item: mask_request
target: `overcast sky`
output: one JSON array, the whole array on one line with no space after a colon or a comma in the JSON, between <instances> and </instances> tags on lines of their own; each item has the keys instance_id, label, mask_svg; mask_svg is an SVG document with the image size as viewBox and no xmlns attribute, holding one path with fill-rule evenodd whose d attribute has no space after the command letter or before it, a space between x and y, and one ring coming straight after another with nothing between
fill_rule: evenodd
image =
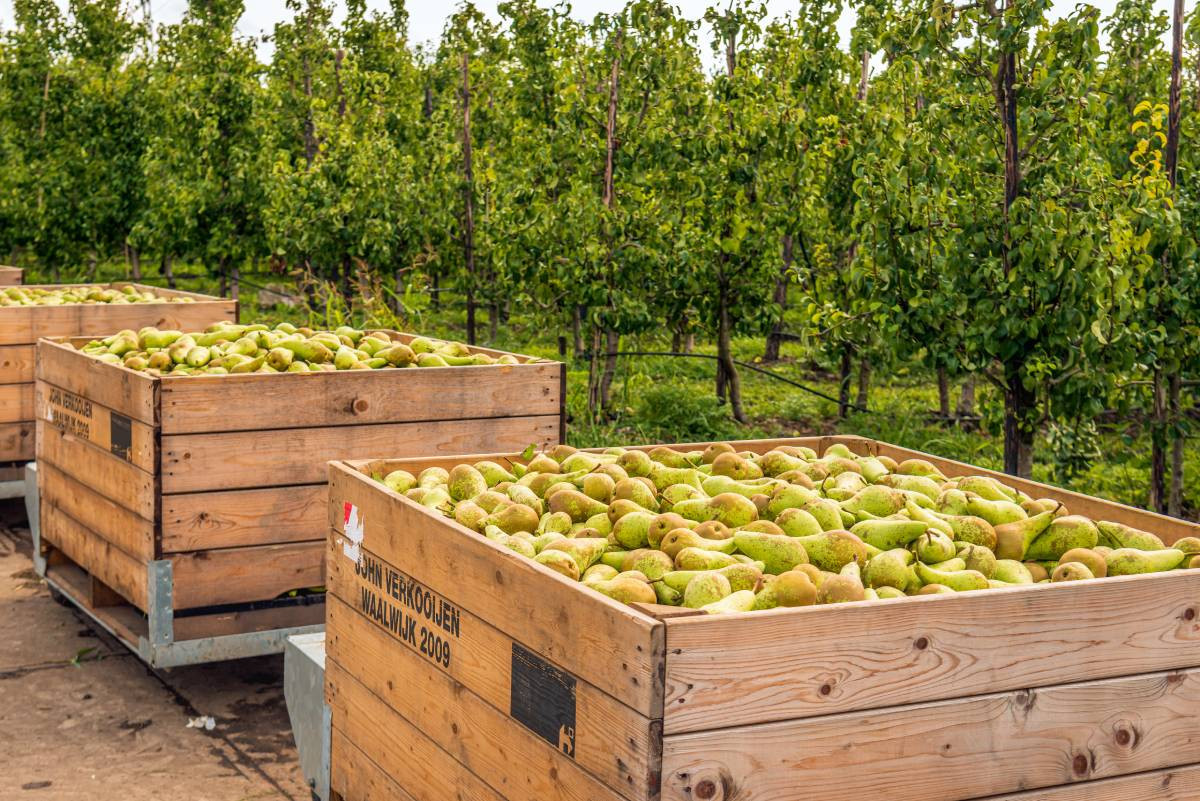
<instances>
[{"instance_id":1,"label":"overcast sky","mask_svg":"<svg viewBox=\"0 0 1200 801\"><path fill-rule=\"evenodd\" d=\"M434 41L439 37L447 17L457 4L446 0L410 0L408 7L410 19L410 39L415 43ZM243 34L257 36L271 33L276 22L285 18L288 14L283 0L246 0L246 12L239 26ZM187 7L188 0L150 0L152 18L156 24L177 22ZM571 3L573 15L582 20L590 20L596 13L617 10L624 4L624 0L575 0ZM724 5L718 0L674 0L688 17L699 18L710 4ZM795 0L767 0L766 4L771 16L782 16L795 8ZM12 21L12 0L0 0L0 23L7 27ZM1056 14L1066 14L1075 7L1077 0L1052 0ZM476 0L476 6L496 18L497 0ZM1092 0L1105 16L1112 12L1117 0ZM852 24L852 17L848 13L840 24L844 42ZM1169 0L1144 0L1151 3L1156 10L1169 11ZM387 0L368 0L368 7L384 9L388 6ZM270 57L270 43L259 46L263 59ZM140 9L139 0L127 0L132 7ZM554 5L553 0L539 0L540 5ZM67 0L58 0L59 5L65 7Z\"/></svg>"}]
</instances>

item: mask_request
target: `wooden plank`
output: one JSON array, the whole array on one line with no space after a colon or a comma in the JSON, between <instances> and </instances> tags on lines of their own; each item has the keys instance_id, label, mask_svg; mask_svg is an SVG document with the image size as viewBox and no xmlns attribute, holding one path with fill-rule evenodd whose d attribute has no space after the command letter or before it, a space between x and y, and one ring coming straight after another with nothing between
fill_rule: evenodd
<instances>
[{"instance_id":1,"label":"wooden plank","mask_svg":"<svg viewBox=\"0 0 1200 801\"><path fill-rule=\"evenodd\" d=\"M35 454L35 423L31 421L0 424L0 462L21 461L29 461L33 459Z\"/></svg>"},{"instance_id":2,"label":"wooden plank","mask_svg":"<svg viewBox=\"0 0 1200 801\"><path fill-rule=\"evenodd\" d=\"M342 543L344 504L353 504L363 525L360 547L408 573L415 581L446 598L450 603L467 610L533 651L649 718L661 717L662 697L663 624L595 592L466 529L437 512L429 511L340 463L330 465L330 506L335 548L353 551L351 542Z\"/></svg>"},{"instance_id":3,"label":"wooden plank","mask_svg":"<svg viewBox=\"0 0 1200 801\"><path fill-rule=\"evenodd\" d=\"M453 715L461 723L470 719L487 737L533 753L536 761L548 749L565 767L558 769L565 782L577 765L611 788L637 801L658 793L662 724L634 711L586 682L574 680L574 697L562 712L574 721L573 732L544 733L542 738L511 716L514 653L520 645L467 610L454 608L453 626L439 626L403 601L410 580L400 571L366 552L358 569L342 557L340 549L331 549L328 558L327 650L331 658L353 667L354 676L404 717L416 723L443 748L466 762L460 751L474 753L476 747L447 728ZM474 771L494 785L490 771L473 759ZM566 735L571 755L563 756L555 749ZM446 644L444 649L424 647L430 641ZM440 651L445 659L439 661L428 651ZM504 772L502 761L491 768Z\"/></svg>"},{"instance_id":4,"label":"wooden plank","mask_svg":"<svg viewBox=\"0 0 1200 801\"><path fill-rule=\"evenodd\" d=\"M158 418L158 388L156 380L150 376L93 359L66 345L44 340L38 345L36 375L38 379L148 425L156 425Z\"/></svg>"},{"instance_id":5,"label":"wooden plank","mask_svg":"<svg viewBox=\"0 0 1200 801\"><path fill-rule=\"evenodd\" d=\"M0 346L0 384L10 384L33 383L35 370L35 345L22 345Z\"/></svg>"},{"instance_id":6,"label":"wooden plank","mask_svg":"<svg viewBox=\"0 0 1200 801\"><path fill-rule=\"evenodd\" d=\"M56 506L75 520L86 520L90 531L140 561L147 562L156 558L154 528L153 522L138 515L90 488L86 483L64 473L48 461L42 461L38 471L39 493L42 504Z\"/></svg>"},{"instance_id":7,"label":"wooden plank","mask_svg":"<svg viewBox=\"0 0 1200 801\"><path fill-rule=\"evenodd\" d=\"M158 507L155 477L120 459L114 455L55 427L47 422L38 420L37 455L39 462L45 460L66 474L81 482L88 484L94 491L143 518L150 521L156 520Z\"/></svg>"},{"instance_id":8,"label":"wooden plank","mask_svg":"<svg viewBox=\"0 0 1200 801\"><path fill-rule=\"evenodd\" d=\"M408 722L352 678L340 665L326 659L326 698L331 710L334 730L339 731L389 778L421 801L460 799L464 801L505 801L505 796L490 787L438 746L417 727ZM347 759L346 751L338 749L331 754L331 766ZM334 785L337 791L344 794L348 786L342 772ZM519 797L519 788L512 788L514 797Z\"/></svg>"},{"instance_id":9,"label":"wooden plank","mask_svg":"<svg viewBox=\"0 0 1200 801\"><path fill-rule=\"evenodd\" d=\"M579 708L573 741L572 732L559 728L557 745L549 742L508 715L510 689L506 681L499 709L459 682L421 653L398 645L392 636L335 598L329 599L328 618L336 621L336 632L327 636L327 658L350 669L355 679L401 717L419 727L423 733L489 785L499 788L523 788L530 798L583 800L613 795L614 790L636 801L646 798L659 784L647 785L645 771L635 779L621 768L615 753L604 755L605 742L620 743L620 732L593 729L585 739L584 729L597 721L584 719ZM494 661L512 663L511 646L493 655ZM420 636L413 632L413 645L423 646L428 629L418 625ZM556 705L554 701L539 699L543 708ZM452 656L464 656L460 648ZM644 767L647 753L639 759Z\"/></svg>"},{"instance_id":10,"label":"wooden plank","mask_svg":"<svg viewBox=\"0 0 1200 801\"><path fill-rule=\"evenodd\" d=\"M157 438L153 427L93 401L86 395L79 395L43 381L36 383L36 419L43 420L74 437L87 441L99 449L148 473L157 471Z\"/></svg>"},{"instance_id":11,"label":"wooden plank","mask_svg":"<svg viewBox=\"0 0 1200 801\"><path fill-rule=\"evenodd\" d=\"M27 383L23 384L0 384L0 423L8 423L30 421L34 419L34 409L33 384Z\"/></svg>"},{"instance_id":12,"label":"wooden plank","mask_svg":"<svg viewBox=\"0 0 1200 801\"><path fill-rule=\"evenodd\" d=\"M801 786L805 797L834 801L855 801L875 797L896 801L952 801L1193 764L1200 760L1200 670L1142 675L881 710L669 736L665 738L663 758L664 800L794 801Z\"/></svg>"},{"instance_id":13,"label":"wooden plank","mask_svg":"<svg viewBox=\"0 0 1200 801\"><path fill-rule=\"evenodd\" d=\"M179 641L302 626L323 624L325 620L325 604L322 600L308 603L259 609L236 609L204 614L178 616L174 618L174 640Z\"/></svg>"},{"instance_id":14,"label":"wooden plank","mask_svg":"<svg viewBox=\"0 0 1200 801\"><path fill-rule=\"evenodd\" d=\"M231 301L209 300L190 303L78 304L54 306L17 306L0 308L0 345L34 344L40 337L94 337L107 336L124 329L136 330L150 325L162 329L201 330L214 323L236 316L236 305Z\"/></svg>"},{"instance_id":15,"label":"wooden plank","mask_svg":"<svg viewBox=\"0 0 1200 801\"><path fill-rule=\"evenodd\" d=\"M323 540L328 532L326 506L328 495L327 485L322 483L308 486L167 495L162 497L161 548L164 553L292 542Z\"/></svg>"},{"instance_id":16,"label":"wooden plank","mask_svg":"<svg viewBox=\"0 0 1200 801\"><path fill-rule=\"evenodd\" d=\"M170 555L174 580L173 600L175 609L187 609L213 605L241 603L273 599L289 591L323 586L324 580L323 558L325 542L315 542L200 551Z\"/></svg>"},{"instance_id":17,"label":"wooden plank","mask_svg":"<svg viewBox=\"0 0 1200 801\"><path fill-rule=\"evenodd\" d=\"M173 493L319 483L325 479L327 462L351 455L378 455L402 453L454 453L481 448L504 449L520 448L531 443L546 445L558 440L559 417L549 415L485 420L462 420L318 428L162 436L162 492Z\"/></svg>"},{"instance_id":18,"label":"wooden plank","mask_svg":"<svg viewBox=\"0 0 1200 801\"><path fill-rule=\"evenodd\" d=\"M147 603L147 566L98 535L54 505L43 503L40 509L40 536L49 544L60 550L74 563L112 588L133 605L144 611Z\"/></svg>"},{"instance_id":19,"label":"wooden plank","mask_svg":"<svg viewBox=\"0 0 1200 801\"><path fill-rule=\"evenodd\" d=\"M91 607L89 594L94 577L65 557L61 552L52 549L48 555L50 560L46 575L49 580L54 582L67 597L129 643L136 643L149 632L144 615L132 605L126 604L114 606Z\"/></svg>"},{"instance_id":20,"label":"wooden plank","mask_svg":"<svg viewBox=\"0 0 1200 801\"><path fill-rule=\"evenodd\" d=\"M976 694L982 689L997 691L1193 666L1200 660L1200 570L1002 589L985 592L771 611L731 617L682 618L666 620L668 650L664 731L669 734L711 729L713 719L734 726Z\"/></svg>"},{"instance_id":21,"label":"wooden plank","mask_svg":"<svg viewBox=\"0 0 1200 801\"><path fill-rule=\"evenodd\" d=\"M0 286L16 286L21 284L23 280L23 269L7 266L0 266Z\"/></svg>"},{"instance_id":22,"label":"wooden plank","mask_svg":"<svg viewBox=\"0 0 1200 801\"><path fill-rule=\"evenodd\" d=\"M1200 796L1200 764L1132 775L992 797L983 801L1192 801Z\"/></svg>"},{"instance_id":23,"label":"wooden plank","mask_svg":"<svg viewBox=\"0 0 1200 801\"><path fill-rule=\"evenodd\" d=\"M387 775L358 748L339 729L331 729L330 783L334 801L418 801Z\"/></svg>"},{"instance_id":24,"label":"wooden plank","mask_svg":"<svg viewBox=\"0 0 1200 801\"><path fill-rule=\"evenodd\" d=\"M165 434L258 430L267 424L276 429L503 417L517 414L521 416L558 415L560 411L559 363L543 363L528 365L497 365L428 369L268 374L199 377L191 380L162 382L162 429Z\"/></svg>"}]
</instances>

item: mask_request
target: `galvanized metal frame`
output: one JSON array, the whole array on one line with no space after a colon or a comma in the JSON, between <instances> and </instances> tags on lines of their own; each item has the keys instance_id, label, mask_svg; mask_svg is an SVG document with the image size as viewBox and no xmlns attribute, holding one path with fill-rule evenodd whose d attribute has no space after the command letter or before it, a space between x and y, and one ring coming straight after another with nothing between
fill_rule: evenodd
<instances>
[{"instance_id":1,"label":"galvanized metal frame","mask_svg":"<svg viewBox=\"0 0 1200 801\"><path fill-rule=\"evenodd\" d=\"M47 564L41 550L39 503L36 462L26 466L24 488L25 502L33 544L33 558L35 570L49 585L70 601L92 621L122 643L151 667L166 668L282 653L289 635L323 633L324 624L291 627L178 641L174 639L173 574L170 560L153 560L148 565L148 585L147 636L139 636L136 642L122 635L86 608L75 601L72 593L47 575Z\"/></svg>"},{"instance_id":2,"label":"galvanized metal frame","mask_svg":"<svg viewBox=\"0 0 1200 801\"><path fill-rule=\"evenodd\" d=\"M302 772L315 800L329 801L331 742L331 709L324 701L325 648L325 633L288 636L284 658L284 690L286 704Z\"/></svg>"}]
</instances>

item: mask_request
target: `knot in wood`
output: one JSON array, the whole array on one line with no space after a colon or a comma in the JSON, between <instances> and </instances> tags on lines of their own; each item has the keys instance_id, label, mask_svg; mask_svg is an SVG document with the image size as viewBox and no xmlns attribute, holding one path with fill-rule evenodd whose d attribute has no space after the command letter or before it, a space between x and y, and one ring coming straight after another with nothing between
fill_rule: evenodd
<instances>
[{"instance_id":1,"label":"knot in wood","mask_svg":"<svg viewBox=\"0 0 1200 801\"><path fill-rule=\"evenodd\" d=\"M369 409L369 401L363 398L356 398L351 405L351 411L355 414L363 414Z\"/></svg>"},{"instance_id":2,"label":"knot in wood","mask_svg":"<svg viewBox=\"0 0 1200 801\"><path fill-rule=\"evenodd\" d=\"M694 792L697 798L707 801L715 796L716 792L716 784L711 780L705 779L697 783Z\"/></svg>"}]
</instances>

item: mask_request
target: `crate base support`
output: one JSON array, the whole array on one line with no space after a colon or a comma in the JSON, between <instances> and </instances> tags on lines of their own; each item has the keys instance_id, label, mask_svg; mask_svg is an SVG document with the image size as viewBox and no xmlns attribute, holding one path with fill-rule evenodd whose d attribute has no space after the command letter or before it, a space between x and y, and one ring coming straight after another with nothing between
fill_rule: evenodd
<instances>
[{"instance_id":1,"label":"crate base support","mask_svg":"<svg viewBox=\"0 0 1200 801\"><path fill-rule=\"evenodd\" d=\"M284 666L284 690L286 703L303 775L315 800L329 801L331 734L331 711L324 698L325 652L325 633L291 635L287 638Z\"/></svg>"},{"instance_id":2,"label":"crate base support","mask_svg":"<svg viewBox=\"0 0 1200 801\"><path fill-rule=\"evenodd\" d=\"M40 538L36 463L25 467L25 499L33 545L34 570L57 593L68 600L93 622L154 668L167 668L283 653L288 636L300 634L323 634L324 626L320 624L272 629L176 641L174 637L173 586L171 561L155 560L148 564L149 590L149 609L146 616L147 634L135 636L123 625L101 609L91 609L75 587L57 579L49 569Z\"/></svg>"}]
</instances>

